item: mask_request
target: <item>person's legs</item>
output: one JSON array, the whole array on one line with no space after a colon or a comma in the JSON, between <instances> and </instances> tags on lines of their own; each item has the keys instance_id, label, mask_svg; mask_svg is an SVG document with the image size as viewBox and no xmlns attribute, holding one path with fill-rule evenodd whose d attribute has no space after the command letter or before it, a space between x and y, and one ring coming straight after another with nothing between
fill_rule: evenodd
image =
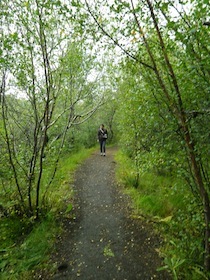
<instances>
[{"instance_id":1,"label":"person's legs","mask_svg":"<svg viewBox=\"0 0 210 280\"><path fill-rule=\"evenodd\" d=\"M103 141L100 141L100 150L102 156L103 150Z\"/></svg>"},{"instance_id":2,"label":"person's legs","mask_svg":"<svg viewBox=\"0 0 210 280\"><path fill-rule=\"evenodd\" d=\"M106 142L105 139L102 144L103 149L102 149L105 156L106 148L106 144L105 146Z\"/></svg>"}]
</instances>

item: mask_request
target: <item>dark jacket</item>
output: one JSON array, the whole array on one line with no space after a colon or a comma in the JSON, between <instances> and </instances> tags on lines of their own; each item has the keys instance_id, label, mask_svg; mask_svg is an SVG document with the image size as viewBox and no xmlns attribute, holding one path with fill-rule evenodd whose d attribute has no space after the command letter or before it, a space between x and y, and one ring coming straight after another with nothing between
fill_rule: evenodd
<instances>
[{"instance_id":1,"label":"dark jacket","mask_svg":"<svg viewBox=\"0 0 210 280\"><path fill-rule=\"evenodd\" d=\"M108 137L108 133L106 129L101 129L101 127L98 131L98 137L99 141L103 141L107 139Z\"/></svg>"}]
</instances>

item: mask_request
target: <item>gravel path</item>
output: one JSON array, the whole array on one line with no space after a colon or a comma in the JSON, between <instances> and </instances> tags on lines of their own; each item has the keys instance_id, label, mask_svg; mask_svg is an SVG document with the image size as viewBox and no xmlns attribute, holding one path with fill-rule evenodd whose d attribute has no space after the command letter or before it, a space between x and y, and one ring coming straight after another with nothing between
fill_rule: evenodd
<instances>
[{"instance_id":1,"label":"gravel path","mask_svg":"<svg viewBox=\"0 0 210 280\"><path fill-rule=\"evenodd\" d=\"M55 262L58 262L58 269L56 274L50 279L67 279L72 280L76 279L85 280L132 280L139 279L143 280L156 279L171 279L166 272L157 272L156 268L161 266L161 261L157 253L157 249L159 246L159 238L152 233L151 225L136 219L132 219L132 213L129 204L129 198L121 192L114 182L114 173L116 164L113 158L115 149L107 148L107 157L102 157L96 152L80 166L75 175L75 181L74 185L75 195L75 203L74 208L76 219L72 219L65 221L65 233L61 241L57 244L58 248Z\"/></svg>"}]
</instances>

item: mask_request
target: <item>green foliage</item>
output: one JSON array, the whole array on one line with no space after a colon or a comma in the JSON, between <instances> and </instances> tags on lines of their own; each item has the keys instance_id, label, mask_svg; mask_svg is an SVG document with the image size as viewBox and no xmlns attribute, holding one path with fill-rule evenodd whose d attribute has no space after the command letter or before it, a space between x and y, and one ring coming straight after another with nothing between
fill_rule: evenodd
<instances>
[{"instance_id":1,"label":"green foliage","mask_svg":"<svg viewBox=\"0 0 210 280\"><path fill-rule=\"evenodd\" d=\"M32 218L18 216L16 212L12 214L7 212L8 216L2 216L0 219L0 253L1 257L0 268L2 279L15 279L31 279L34 268L44 269L49 263L49 256L52 252L56 236L61 233L61 225L57 219L63 217L73 218L72 213L73 207L72 202L73 192L71 185L73 178L74 172L80 163L82 162L92 153L93 149L82 149L80 152L63 157L63 161L59 168L54 181L51 187L54 190L47 193L49 194L45 197L45 208L42 214L40 221L38 222ZM52 266L50 269L54 269Z\"/></svg>"},{"instance_id":2,"label":"green foliage","mask_svg":"<svg viewBox=\"0 0 210 280\"><path fill-rule=\"evenodd\" d=\"M134 10L130 10L130 14L136 12L136 17L132 26L125 20L126 27L120 33L128 40L133 36L132 55L136 47L136 54L133 61L125 58L121 67L121 78L118 84L118 100L120 105L116 117L118 129L121 133L119 139L123 151L128 157L129 165L123 172L122 177L123 185L136 187L128 191L134 199L137 209L166 223L165 234L170 226L167 242L172 245L176 243L176 247L171 246L171 253L166 253L167 264L175 278L186 279L198 277L196 269L189 273L191 267L202 267L202 256L207 259L209 250L208 233L203 242L204 225L210 232L209 223L209 185L209 132L208 128L209 118L209 65L206 59L209 55L208 44L208 29L203 24L201 19L206 18L207 10L206 1L192 1L193 5L187 6L185 1L180 1L180 8L171 2L157 1L148 5L144 3L136 4ZM203 244L207 244L203 253ZM207 261L203 264L208 269ZM122 9L128 13L127 8ZM151 71L150 65L154 67ZM130 32L125 32L130 28Z\"/></svg>"},{"instance_id":3,"label":"green foliage","mask_svg":"<svg viewBox=\"0 0 210 280\"><path fill-rule=\"evenodd\" d=\"M150 173L140 172L140 176L139 178L138 185L136 185L135 165L133 161L122 154L118 154L116 158L120 163L120 167L117 171L117 177L121 184L125 186L126 190L133 199L135 204L136 209L141 212L150 216L154 216L159 217L159 219L167 217L174 214L173 213L176 209L182 206L183 200L183 195L185 195L182 185L182 183L172 177L160 175L154 172ZM179 192L176 191L179 190Z\"/></svg>"},{"instance_id":4,"label":"green foliage","mask_svg":"<svg viewBox=\"0 0 210 280\"><path fill-rule=\"evenodd\" d=\"M109 5L108 1L95 1L90 7L98 21L97 26L101 26L126 55L132 59L125 58L115 71L116 60L108 67L104 64L112 58L100 49L107 44L101 33L95 30L92 18L87 15L81 1L24 1L0 1L0 11L3 39L0 43L1 88L0 105L6 84L6 103L1 110L7 123L4 128L2 114L0 121L0 147L1 151L0 166L1 187L0 192L2 207L12 214L23 212L30 213L33 220L34 211L27 211L35 206L39 188L42 200L42 213L56 210L71 212L71 192L67 191L71 180L70 163L65 155L96 144L96 130L102 122L107 126L114 141L118 140L127 158L121 158L124 167L120 172L121 183L127 187L135 186L129 190L139 211L143 211L163 222L170 233L168 238L170 246L165 268L170 269L175 277L184 276L191 267L193 272L187 275L194 280L192 273L202 276L201 268L203 217L198 198L200 193L192 166L191 157L193 153L197 167L201 169L201 179L209 197L210 174L209 161L210 152L209 145L210 100L209 95L209 28L202 23L208 18L208 0L179 1L178 5L172 1L155 1L152 5L156 19L156 26L152 20L151 12L146 2L136 2L133 9L124 1L114 1ZM183 122L189 133L191 149L186 145L186 130L182 130ZM100 101L104 93L104 103L90 119ZM92 78L92 74L103 75L103 81ZM67 206L61 203L63 192L67 198ZM112 48L111 54L122 54ZM10 80L4 80L5 69ZM16 98L17 93L25 98ZM6 144L11 148L10 156ZM32 198L32 205L26 200ZM189 247L190 257L186 256ZM158 25L160 33L155 29ZM7 138L5 128L9 134ZM195 261L196 253L199 257ZM186 238L188 232L190 238Z\"/></svg>"},{"instance_id":5,"label":"green foliage","mask_svg":"<svg viewBox=\"0 0 210 280\"><path fill-rule=\"evenodd\" d=\"M37 224L35 224L31 221L26 218L20 220L18 217L6 218L1 219L0 223L1 233L1 258L0 267L2 279L21 279L22 275L27 271L31 270L42 262L43 266L46 260L48 255L52 249L52 246L55 240L55 236L60 230L53 216L48 216L46 219Z\"/></svg>"},{"instance_id":6,"label":"green foliage","mask_svg":"<svg viewBox=\"0 0 210 280\"><path fill-rule=\"evenodd\" d=\"M165 266L161 267L163 268L158 269L158 271L165 270L169 270L167 271L172 272L173 278L174 280L178 280L178 277L177 272L178 268L184 264L185 260L182 260L174 257L170 259L165 259Z\"/></svg>"},{"instance_id":7,"label":"green foliage","mask_svg":"<svg viewBox=\"0 0 210 280\"><path fill-rule=\"evenodd\" d=\"M73 177L75 169L77 168L79 164L83 161L91 154L94 149L94 148L90 149L86 149L82 148L79 152L68 155L63 155L62 162L59 163L57 174L56 172L55 178L51 187L50 186L50 190L53 189L54 191L47 192L47 195L44 196L45 201L44 204L49 209L47 210L56 213L59 211L65 212L69 212L71 207L73 192L72 188L70 187L73 181Z\"/></svg>"},{"instance_id":8,"label":"green foliage","mask_svg":"<svg viewBox=\"0 0 210 280\"><path fill-rule=\"evenodd\" d=\"M204 229L203 219L202 214L201 208L194 199L189 197L185 196L183 200L183 204L181 208L177 208L176 213L175 211L173 217L170 222L171 223L162 224L165 236L167 242L162 252L166 260L174 259L185 260L184 265L180 266L177 270L178 275L183 279L190 279L188 278L197 279L203 279L202 277L200 278L197 274L197 269L191 269L200 267L200 271L202 272L202 258L203 254L202 237L202 233Z\"/></svg>"},{"instance_id":9,"label":"green foliage","mask_svg":"<svg viewBox=\"0 0 210 280\"><path fill-rule=\"evenodd\" d=\"M104 256L108 258L113 257L115 256L111 248L110 249L111 245L109 242L104 248L103 255L104 253Z\"/></svg>"},{"instance_id":10,"label":"green foliage","mask_svg":"<svg viewBox=\"0 0 210 280\"><path fill-rule=\"evenodd\" d=\"M2 155L0 162L2 180L0 184L4 186L8 185L13 197L17 197L15 204L19 204L19 211L30 216L38 216L47 206L41 202L46 202L47 191L52 183L62 154L77 151L82 147L92 147L95 143L89 141L93 134L76 127L85 122L95 112L103 94L98 94L98 84L90 80L91 73L100 65L88 49L81 28L79 33L80 22L74 20L81 5L75 1L69 1L67 5L61 1L29 1L23 2L18 0L14 2L6 1L0 4L1 8L2 39L1 43L2 49L0 56L1 72L1 90L0 103L1 107L0 128L1 139L0 144ZM12 198L7 195L6 199Z\"/></svg>"},{"instance_id":11,"label":"green foliage","mask_svg":"<svg viewBox=\"0 0 210 280\"><path fill-rule=\"evenodd\" d=\"M169 271L173 274L174 279L205 279L205 273L202 268L202 257L203 253L202 238L202 234L204 227L202 209L198 201L193 195L185 182L178 177L170 175L170 173L161 174L154 168L147 169L147 172L140 172L138 186L134 185L135 181L135 164L133 160L121 152L118 152L116 159L118 163L117 175L117 179L120 184L125 187L125 192L132 198L134 211L134 217L143 216L156 222L156 229L161 232L164 240L163 246L160 249L161 255L164 257L165 265L159 269L165 269ZM150 156L148 160L150 163Z\"/></svg>"}]
</instances>

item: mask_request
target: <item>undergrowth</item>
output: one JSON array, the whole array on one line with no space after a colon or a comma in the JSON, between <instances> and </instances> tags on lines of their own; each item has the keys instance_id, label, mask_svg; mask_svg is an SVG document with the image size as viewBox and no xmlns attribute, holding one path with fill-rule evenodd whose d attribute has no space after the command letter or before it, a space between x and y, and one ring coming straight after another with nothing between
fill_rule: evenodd
<instances>
[{"instance_id":1,"label":"undergrowth","mask_svg":"<svg viewBox=\"0 0 210 280\"><path fill-rule=\"evenodd\" d=\"M49 256L53 249L53 245L55 242L56 236L61 233L61 228L58 222L60 215L68 215L72 208L71 200L73 195L72 189L70 186L73 180L74 172L80 163L86 159L94 149L85 150L85 149L75 154L67 155L63 158L58 170L54 181L43 202L46 208L40 220L37 222L27 217L19 217L12 213L6 216L2 216L0 219L0 258L0 279L5 280L9 280L32 279L33 270L44 269L48 266ZM51 271L55 268L51 267Z\"/></svg>"},{"instance_id":2,"label":"undergrowth","mask_svg":"<svg viewBox=\"0 0 210 280\"><path fill-rule=\"evenodd\" d=\"M53 216L48 215L46 218L38 223L33 223L24 219L19 220L18 217L3 218L0 223L1 237L1 260L0 264L1 274L1 279L27 279L28 272L38 265L43 268L48 258L48 255L51 249L55 239L56 234L58 234L59 229L56 224L55 220Z\"/></svg>"},{"instance_id":3,"label":"undergrowth","mask_svg":"<svg viewBox=\"0 0 210 280\"><path fill-rule=\"evenodd\" d=\"M139 172L138 183L136 185L136 169L133 161L122 153L118 152L116 159L118 166L116 174L117 180L127 194L132 198L135 217L145 217L149 220L154 222L155 227L159 232L164 242L160 250L161 257L164 257L164 264L159 270L165 269L169 271L174 279L189 280L187 279L196 280L209 279L207 274L203 270L203 253L202 236L204 229L202 214L201 208L197 199L192 193L186 183L179 179L168 174L161 175L152 170L145 172Z\"/></svg>"}]
</instances>

